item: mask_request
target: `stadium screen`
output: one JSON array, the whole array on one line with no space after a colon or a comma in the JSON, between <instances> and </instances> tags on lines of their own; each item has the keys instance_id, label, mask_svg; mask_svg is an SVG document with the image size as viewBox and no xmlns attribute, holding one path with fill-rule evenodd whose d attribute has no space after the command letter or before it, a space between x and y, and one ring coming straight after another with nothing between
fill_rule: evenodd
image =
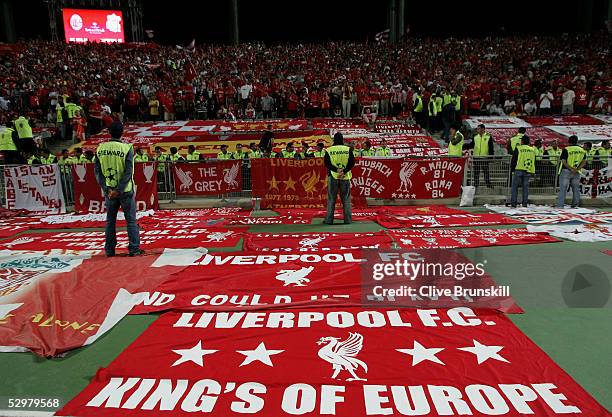
<instances>
[{"instance_id":1,"label":"stadium screen","mask_svg":"<svg viewBox=\"0 0 612 417\"><path fill-rule=\"evenodd\" d=\"M121 43L125 42L124 33L122 12L115 10L72 9L71 9L63 9L63 19L66 43L102 42L106 43L117 42Z\"/></svg>"}]
</instances>

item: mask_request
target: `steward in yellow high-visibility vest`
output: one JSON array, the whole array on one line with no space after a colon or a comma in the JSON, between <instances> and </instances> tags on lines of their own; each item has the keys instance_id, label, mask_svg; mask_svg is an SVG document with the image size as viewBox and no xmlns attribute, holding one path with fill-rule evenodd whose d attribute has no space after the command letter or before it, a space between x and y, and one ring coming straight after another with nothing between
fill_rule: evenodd
<instances>
[{"instance_id":1,"label":"steward in yellow high-visibility vest","mask_svg":"<svg viewBox=\"0 0 612 417\"><path fill-rule=\"evenodd\" d=\"M165 172L166 165L166 161L168 161L168 155L162 153L162 151L161 147L157 146L155 148L155 155L153 158L157 163L157 170L160 174L161 173Z\"/></svg>"},{"instance_id":2,"label":"steward in yellow high-visibility vest","mask_svg":"<svg viewBox=\"0 0 612 417\"><path fill-rule=\"evenodd\" d=\"M391 157L392 153L391 149L387 146L387 143L385 139L382 139L379 147L377 147L375 152L375 156L380 157Z\"/></svg>"},{"instance_id":3,"label":"steward in yellow high-visibility vest","mask_svg":"<svg viewBox=\"0 0 612 417\"><path fill-rule=\"evenodd\" d=\"M563 149L560 157L559 174L559 192L557 200L557 208L563 208L565 204L565 197L569 186L572 190L572 198L571 207L577 207L580 202L580 180L581 176L580 172L586 163L586 151L582 147L577 145L578 139L576 135L571 135L568 140L568 146Z\"/></svg>"},{"instance_id":4,"label":"steward in yellow high-visibility vest","mask_svg":"<svg viewBox=\"0 0 612 417\"><path fill-rule=\"evenodd\" d=\"M14 127L17 134L18 140L17 147L22 151L26 151L30 154L35 155L37 148L33 138L33 132L28 120L25 117L21 116L16 119L13 122Z\"/></svg>"},{"instance_id":5,"label":"steward in yellow high-visibility vest","mask_svg":"<svg viewBox=\"0 0 612 417\"><path fill-rule=\"evenodd\" d=\"M600 147L596 150L595 161L595 168L601 169L609 165L610 160L612 157L612 151L609 140L603 140Z\"/></svg>"},{"instance_id":6,"label":"steward in yellow high-visibility vest","mask_svg":"<svg viewBox=\"0 0 612 417\"><path fill-rule=\"evenodd\" d=\"M136 152L136 154L134 158L134 161L140 163L147 162L149 161L149 157L148 156L143 148L138 148Z\"/></svg>"},{"instance_id":7,"label":"steward in yellow high-visibility vest","mask_svg":"<svg viewBox=\"0 0 612 417\"><path fill-rule=\"evenodd\" d=\"M4 127L0 127L0 152L4 157L4 164L15 164L19 163L20 158L14 138L16 135L15 130L10 128Z\"/></svg>"},{"instance_id":8,"label":"steward in yellow high-visibility vest","mask_svg":"<svg viewBox=\"0 0 612 417\"><path fill-rule=\"evenodd\" d=\"M472 141L469 147L473 148L474 163L473 167L474 177L474 186L478 188L480 179L480 173L482 170L487 187L491 187L489 167L489 161L488 157L494 154L493 140L490 134L486 132L484 123L477 126L477 132Z\"/></svg>"},{"instance_id":9,"label":"steward in yellow high-visibility vest","mask_svg":"<svg viewBox=\"0 0 612 417\"><path fill-rule=\"evenodd\" d=\"M556 167L559 162L559 158L562 152L562 150L558 147L558 143L556 140L552 142L551 146L546 149L545 151L545 155L548 155L549 163Z\"/></svg>"},{"instance_id":10,"label":"steward in yellow high-visibility vest","mask_svg":"<svg viewBox=\"0 0 612 417\"><path fill-rule=\"evenodd\" d=\"M129 256L135 256L144 253L140 249L139 230L136 221L136 208L135 193L136 189L133 177L134 167L134 151L132 145L120 142L124 127L118 122L114 122L108 129L112 139L99 145L96 151L96 158L94 171L98 182L104 194L107 213L105 252L107 256L115 256L115 250L117 242L116 235L116 220L119 208L123 209L124 214L127 225Z\"/></svg>"},{"instance_id":11,"label":"steward in yellow high-visibility vest","mask_svg":"<svg viewBox=\"0 0 612 417\"><path fill-rule=\"evenodd\" d=\"M221 151L217 154L217 159L223 160L227 160L231 159L232 154L231 153L227 151L228 147L226 144L220 146Z\"/></svg>"},{"instance_id":12,"label":"steward in yellow high-visibility vest","mask_svg":"<svg viewBox=\"0 0 612 417\"><path fill-rule=\"evenodd\" d=\"M352 223L352 218L350 196L350 184L352 176L351 170L354 165L354 157L352 148L343 144L343 135L339 132L334 135L333 141L333 145L327 149L324 158L324 162L328 170L328 192L327 211L324 224L333 224L336 201L339 193L343 207L344 221L345 225Z\"/></svg>"},{"instance_id":13,"label":"steward in yellow high-visibility vest","mask_svg":"<svg viewBox=\"0 0 612 417\"><path fill-rule=\"evenodd\" d=\"M232 153L232 159L237 160L242 160L250 158L248 153L243 151L243 147L241 143L236 145L236 149L237 150Z\"/></svg>"},{"instance_id":14,"label":"steward in yellow high-visibility vest","mask_svg":"<svg viewBox=\"0 0 612 417\"><path fill-rule=\"evenodd\" d=\"M510 138L511 139L507 142L507 146L506 146L508 153L512 155L517 145L521 143L521 141L522 137L526 135L526 130L524 127L520 127L517 134Z\"/></svg>"},{"instance_id":15,"label":"steward in yellow high-visibility vest","mask_svg":"<svg viewBox=\"0 0 612 417\"><path fill-rule=\"evenodd\" d=\"M320 142L318 144L317 142L317 147L315 151L313 153L313 157L318 158L322 158L325 156L326 152L324 148L324 143Z\"/></svg>"},{"instance_id":16,"label":"steward in yellow high-visibility vest","mask_svg":"<svg viewBox=\"0 0 612 417\"><path fill-rule=\"evenodd\" d=\"M364 147L360 152L360 156L363 157L371 157L376 155L376 149L372 147L371 142L369 141L365 141L364 143Z\"/></svg>"},{"instance_id":17,"label":"steward in yellow high-visibility vest","mask_svg":"<svg viewBox=\"0 0 612 417\"><path fill-rule=\"evenodd\" d=\"M587 169L591 169L596 153L596 149L594 149L592 143L590 142L585 142L583 146L586 153L586 165L585 165Z\"/></svg>"},{"instance_id":18,"label":"steward in yellow high-visibility vest","mask_svg":"<svg viewBox=\"0 0 612 417\"><path fill-rule=\"evenodd\" d=\"M451 137L448 146L448 155L451 156L458 156L458 157L462 156L463 147L464 143L464 135L460 132L456 126L452 126L450 130Z\"/></svg>"},{"instance_id":19,"label":"steward in yellow high-visibility vest","mask_svg":"<svg viewBox=\"0 0 612 417\"><path fill-rule=\"evenodd\" d=\"M511 207L517 207L518 187L522 185L522 206L526 208L528 204L529 186L529 177L535 173L535 152L533 147L529 145L530 138L525 134L521 139L521 144L517 145L512 155L511 168L514 172L512 180L511 197Z\"/></svg>"},{"instance_id":20,"label":"steward in yellow high-visibility vest","mask_svg":"<svg viewBox=\"0 0 612 417\"><path fill-rule=\"evenodd\" d=\"M289 142L291 143L287 143L286 148L280 152L277 156L277 157L284 158L295 158L296 156L296 151L295 151L293 143Z\"/></svg>"},{"instance_id":21,"label":"steward in yellow high-visibility vest","mask_svg":"<svg viewBox=\"0 0 612 417\"><path fill-rule=\"evenodd\" d=\"M254 159L261 158L263 157L263 153L259 150L256 143L252 142L249 146L249 159Z\"/></svg>"},{"instance_id":22,"label":"steward in yellow high-visibility vest","mask_svg":"<svg viewBox=\"0 0 612 417\"><path fill-rule=\"evenodd\" d=\"M57 163L57 159L55 155L50 153L48 149L42 149L41 152L40 162L44 165L49 165Z\"/></svg>"},{"instance_id":23,"label":"steward in yellow high-visibility vest","mask_svg":"<svg viewBox=\"0 0 612 417\"><path fill-rule=\"evenodd\" d=\"M186 160L190 162L195 162L200 161L200 152L196 151L195 146L193 145L189 145L188 148L188 152L186 156Z\"/></svg>"}]
</instances>

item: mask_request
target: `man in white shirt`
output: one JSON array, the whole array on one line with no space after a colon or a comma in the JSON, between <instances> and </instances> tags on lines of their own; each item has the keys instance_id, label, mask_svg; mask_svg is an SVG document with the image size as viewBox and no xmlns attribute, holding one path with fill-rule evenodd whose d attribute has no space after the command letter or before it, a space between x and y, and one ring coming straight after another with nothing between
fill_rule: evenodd
<instances>
[{"instance_id":1,"label":"man in white shirt","mask_svg":"<svg viewBox=\"0 0 612 417\"><path fill-rule=\"evenodd\" d=\"M575 98L575 94L573 90L564 87L564 91L562 97L562 114L573 114L574 110L573 107Z\"/></svg>"},{"instance_id":2,"label":"man in white shirt","mask_svg":"<svg viewBox=\"0 0 612 417\"><path fill-rule=\"evenodd\" d=\"M537 104L536 106L535 100L531 99L528 103L526 103L524 107L524 111L526 115L534 115L537 109Z\"/></svg>"},{"instance_id":3,"label":"man in white shirt","mask_svg":"<svg viewBox=\"0 0 612 417\"><path fill-rule=\"evenodd\" d=\"M547 92L541 94L539 99L540 101L540 114L545 115L550 115L552 112L551 108L552 106L552 101L554 100L554 96L550 90L545 91Z\"/></svg>"},{"instance_id":4,"label":"man in white shirt","mask_svg":"<svg viewBox=\"0 0 612 417\"><path fill-rule=\"evenodd\" d=\"M241 100L243 109L245 109L250 98L250 94L251 94L253 88L251 84L247 81L244 85L241 86L239 91L240 93Z\"/></svg>"}]
</instances>

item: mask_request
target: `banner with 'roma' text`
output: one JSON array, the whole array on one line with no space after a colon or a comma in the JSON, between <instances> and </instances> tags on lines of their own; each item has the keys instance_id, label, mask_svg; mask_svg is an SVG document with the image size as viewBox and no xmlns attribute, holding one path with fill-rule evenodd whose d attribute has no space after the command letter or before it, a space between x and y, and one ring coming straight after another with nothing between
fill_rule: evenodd
<instances>
[{"instance_id":1,"label":"banner with 'roma' text","mask_svg":"<svg viewBox=\"0 0 612 417\"><path fill-rule=\"evenodd\" d=\"M84 390L55 415L64 416L99 417L185 417L196 415L232 417L252 415L271 417L309 416L473 416L477 417L533 415L540 417L574 416L578 417L611 416L608 412L528 338L505 315L492 311L461 307L449 309L368 309L358 308L287 310L255 312L172 312L164 314L106 368L99 371Z\"/></svg>"},{"instance_id":2,"label":"banner with 'roma' text","mask_svg":"<svg viewBox=\"0 0 612 417\"><path fill-rule=\"evenodd\" d=\"M419 159L385 158L357 158L351 182L353 195L363 197L393 199L425 199L454 198L460 195L464 169L466 160L461 158Z\"/></svg>"},{"instance_id":3,"label":"banner with 'roma' text","mask_svg":"<svg viewBox=\"0 0 612 417\"><path fill-rule=\"evenodd\" d=\"M72 174L75 210L78 213L102 213L106 211L105 204L105 199L101 188L96 181L94 170L94 164L77 164L72 166ZM157 181L157 171L155 162L148 163L134 163L134 181L136 188L136 199L137 211L156 210L158 206Z\"/></svg>"}]
</instances>

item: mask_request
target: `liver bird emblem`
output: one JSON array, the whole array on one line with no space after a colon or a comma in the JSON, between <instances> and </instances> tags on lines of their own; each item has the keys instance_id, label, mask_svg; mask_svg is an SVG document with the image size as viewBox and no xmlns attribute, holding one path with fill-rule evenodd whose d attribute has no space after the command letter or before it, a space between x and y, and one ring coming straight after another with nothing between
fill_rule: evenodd
<instances>
[{"instance_id":1,"label":"liver bird emblem","mask_svg":"<svg viewBox=\"0 0 612 417\"><path fill-rule=\"evenodd\" d=\"M340 338L330 337L323 337L318 340L316 345L325 345L318 351L318 356L332 365L333 371L332 379L336 379L341 371L346 371L352 376L346 379L348 381L366 381L368 380L357 376L356 371L361 367L367 374L368 370L367 364L356 358L363 347L363 336L358 333L349 333L349 337L345 341L340 341Z\"/></svg>"},{"instance_id":2,"label":"liver bird emblem","mask_svg":"<svg viewBox=\"0 0 612 417\"><path fill-rule=\"evenodd\" d=\"M283 286L287 286L291 285L296 286L304 286L311 281L306 277L314 270L314 266L309 267L303 267L297 270L281 270L277 272L276 279L284 282Z\"/></svg>"},{"instance_id":3,"label":"liver bird emblem","mask_svg":"<svg viewBox=\"0 0 612 417\"><path fill-rule=\"evenodd\" d=\"M178 167L176 167L176 174L181 184L180 185L180 190L183 191L189 191L194 182L192 178L192 172L188 171L187 172Z\"/></svg>"},{"instance_id":4,"label":"liver bird emblem","mask_svg":"<svg viewBox=\"0 0 612 417\"><path fill-rule=\"evenodd\" d=\"M400 170L399 175L401 183L398 191L403 192L408 192L412 188L412 184L411 177L415 171L419 164L415 162L403 162Z\"/></svg>"},{"instance_id":5,"label":"liver bird emblem","mask_svg":"<svg viewBox=\"0 0 612 417\"><path fill-rule=\"evenodd\" d=\"M299 179L308 197L314 197L314 193L317 192L317 184L321 181L319 173L314 171L310 171L302 175Z\"/></svg>"},{"instance_id":6,"label":"liver bird emblem","mask_svg":"<svg viewBox=\"0 0 612 417\"><path fill-rule=\"evenodd\" d=\"M224 169L224 182L229 186L233 188L237 188L238 187L238 183L236 179L240 170L240 163L234 163L231 168L228 168Z\"/></svg>"}]
</instances>

